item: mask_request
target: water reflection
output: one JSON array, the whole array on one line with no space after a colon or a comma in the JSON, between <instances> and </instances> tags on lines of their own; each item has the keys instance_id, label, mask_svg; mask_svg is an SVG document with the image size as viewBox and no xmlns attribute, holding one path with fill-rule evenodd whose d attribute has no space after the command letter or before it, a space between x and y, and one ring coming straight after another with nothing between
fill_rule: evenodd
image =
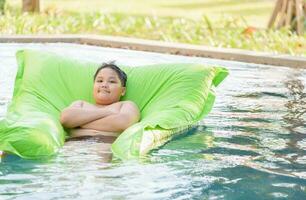
<instances>
[{"instance_id":1,"label":"water reflection","mask_svg":"<svg viewBox=\"0 0 306 200\"><path fill-rule=\"evenodd\" d=\"M306 126L305 122L306 104L306 94L304 91L305 87L303 81L299 79L299 75L295 74L294 78L292 78L285 82L286 87L289 93L289 99L285 106L287 109L287 113L282 117L285 123L285 127L290 133L288 145L291 150L291 156L287 158L293 164L295 163L306 164L306 163L298 160L305 155L305 149L300 148L299 142L305 140L306 136Z\"/></svg>"},{"instance_id":2,"label":"water reflection","mask_svg":"<svg viewBox=\"0 0 306 200\"><path fill-rule=\"evenodd\" d=\"M303 133L298 130L299 127L304 127L306 126L305 122L306 104L306 94L304 91L305 86L304 85L302 81L298 79L293 79L295 80L290 80L285 83L286 87L288 88L289 94L291 99L285 104L285 108L286 107L288 112L287 114L283 116L283 118L286 123L286 128L292 133L297 134L301 134Z\"/></svg>"},{"instance_id":3,"label":"water reflection","mask_svg":"<svg viewBox=\"0 0 306 200\"><path fill-rule=\"evenodd\" d=\"M112 161L112 157L111 146L112 139L106 137L92 136L83 136L85 137L73 138L72 138L66 141L64 146L62 150L61 151L63 156L67 157L71 156L71 152L78 153L75 155L77 158L78 154L83 155L89 155L93 154L97 156L97 158L100 158L100 162L103 163L109 163ZM82 148L78 147L82 146Z\"/></svg>"}]
</instances>

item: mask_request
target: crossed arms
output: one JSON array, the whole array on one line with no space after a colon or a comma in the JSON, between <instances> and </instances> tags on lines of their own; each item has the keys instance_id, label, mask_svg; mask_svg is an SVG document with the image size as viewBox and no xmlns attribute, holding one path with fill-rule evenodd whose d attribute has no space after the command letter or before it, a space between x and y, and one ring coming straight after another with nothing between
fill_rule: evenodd
<instances>
[{"instance_id":1,"label":"crossed arms","mask_svg":"<svg viewBox=\"0 0 306 200\"><path fill-rule=\"evenodd\" d=\"M60 120L61 123L64 127L72 129L76 128L87 129L91 129L97 131L111 132L115 132L119 133L122 132L130 126L137 122L140 118L140 114L138 108L133 102L129 101L119 102L109 105L103 107L99 107L91 104L84 101L77 101L72 103L69 107L65 108L61 113Z\"/></svg>"}]
</instances>

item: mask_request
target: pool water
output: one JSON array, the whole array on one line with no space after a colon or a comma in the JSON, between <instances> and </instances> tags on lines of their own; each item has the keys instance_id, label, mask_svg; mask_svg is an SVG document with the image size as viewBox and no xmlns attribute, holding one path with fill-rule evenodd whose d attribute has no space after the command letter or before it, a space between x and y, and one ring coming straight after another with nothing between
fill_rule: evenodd
<instances>
[{"instance_id":1,"label":"pool water","mask_svg":"<svg viewBox=\"0 0 306 200\"><path fill-rule=\"evenodd\" d=\"M306 69L297 69L210 59L179 56L145 52L71 44L0 44L0 119L4 117L7 106L12 96L13 86L17 65L15 59L15 51L26 48L45 50L80 59L101 62L116 60L116 64L133 65L139 65L159 63L182 62L221 65L229 68L230 74L227 78L216 90L217 98L212 112L197 126L158 149L138 161L123 162L117 159L109 162L107 156L98 153L100 143L94 139L67 142L58 155L47 160L41 161L34 161L24 160L14 156L6 156L0 164L0 199L127 199L272 199L306 199L306 95L305 91L306 75Z\"/></svg>"}]
</instances>

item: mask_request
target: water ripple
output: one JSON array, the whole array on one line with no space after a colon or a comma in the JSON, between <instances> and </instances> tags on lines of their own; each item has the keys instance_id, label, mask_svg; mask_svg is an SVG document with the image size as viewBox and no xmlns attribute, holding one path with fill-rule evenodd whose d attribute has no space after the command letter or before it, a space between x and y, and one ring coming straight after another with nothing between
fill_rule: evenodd
<instances>
[{"instance_id":1,"label":"water ripple","mask_svg":"<svg viewBox=\"0 0 306 200\"><path fill-rule=\"evenodd\" d=\"M194 129L168 143L158 150L154 150L151 154L137 161L123 162L117 159L112 160L110 155L104 155L97 153L102 144L93 139L89 140L67 142L60 152L58 156L42 161L27 161L14 156L6 156L0 164L0 199L154 199L302 199L306 199L306 124L306 96L305 92L306 70L302 69L294 69L201 58L187 57L118 49L59 43L60 44L0 44L0 118L4 116L8 104L11 98L17 66L15 59L16 50L26 48L31 49L46 50L77 58L81 55L85 60L104 62L116 59L118 64L127 65L142 65L160 63L180 62L189 63L216 64L226 66L230 71L230 75L216 90L216 101L212 112Z\"/></svg>"}]
</instances>

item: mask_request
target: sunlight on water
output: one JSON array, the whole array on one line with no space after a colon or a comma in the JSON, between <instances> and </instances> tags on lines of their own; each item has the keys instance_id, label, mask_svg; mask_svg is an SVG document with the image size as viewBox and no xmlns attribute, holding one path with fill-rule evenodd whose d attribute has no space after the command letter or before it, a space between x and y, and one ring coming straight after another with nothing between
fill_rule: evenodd
<instances>
[{"instance_id":1,"label":"sunlight on water","mask_svg":"<svg viewBox=\"0 0 306 200\"><path fill-rule=\"evenodd\" d=\"M200 58L187 57L153 53L69 44L0 44L0 118L3 118L12 95L16 69L15 52L20 49L28 48L52 51L63 55L102 63L106 61L116 60L117 64L132 65L139 65L159 63L181 62L223 65L230 70L230 75L216 90L217 97L215 105L212 111L198 126L138 161L122 162L116 158L109 162L110 156L98 153L101 144L94 139L67 142L57 156L45 161L27 161L14 156L6 156L0 164L0 199L137 199L298 199L306 199L306 95L305 91L306 75L306 69L295 69Z\"/></svg>"}]
</instances>

